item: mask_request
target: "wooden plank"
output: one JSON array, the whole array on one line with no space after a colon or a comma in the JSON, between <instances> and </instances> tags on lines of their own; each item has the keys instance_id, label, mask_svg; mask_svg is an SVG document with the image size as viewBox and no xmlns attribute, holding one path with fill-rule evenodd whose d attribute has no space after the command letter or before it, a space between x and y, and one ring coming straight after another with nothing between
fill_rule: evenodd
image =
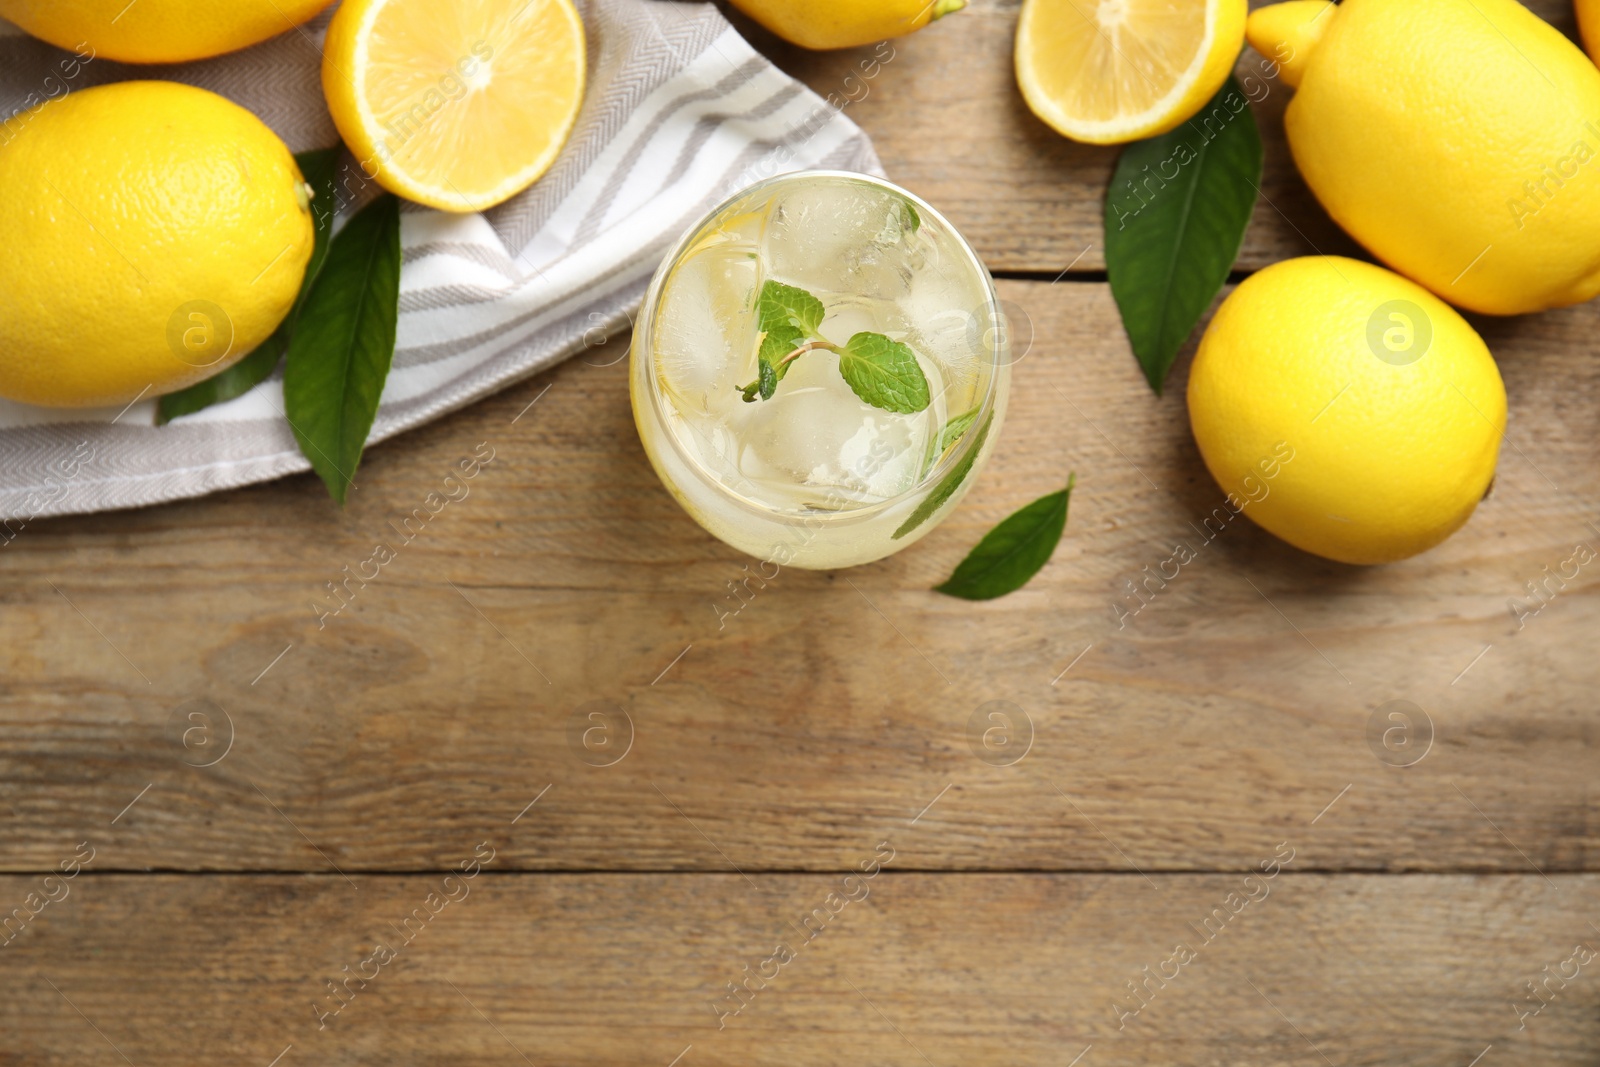
<instances>
[{"instance_id":1,"label":"wooden plank","mask_svg":"<svg viewBox=\"0 0 1600 1067\"><path fill-rule=\"evenodd\" d=\"M1527 877L1240 876L920 875L894 873L892 867L869 881L824 876L650 875L494 876L445 883L440 875L360 878L358 891L335 877L77 876L4 951L0 1063L39 1065L241 1063L573 1065L1068 1064L1392 1064L1463 1067L1492 1047L1484 1063L1591 1064L1600 1034L1600 962L1569 963L1578 944L1595 951L1595 876ZM0 879L0 897L9 907L41 889L39 877ZM1525 982L1543 982L1546 968L1578 977L1551 980L1537 1016ZM1149 980L1142 1003L1127 987L1149 969L1177 977ZM722 999L748 968L756 977L744 998ZM870 833L857 836L860 859L879 851ZM1186 964L1168 963L1180 943L1191 953ZM762 966L782 942L789 960Z\"/></svg>"},{"instance_id":2,"label":"wooden plank","mask_svg":"<svg viewBox=\"0 0 1600 1067\"><path fill-rule=\"evenodd\" d=\"M1056 134L1031 114L1015 85L1011 51L1020 0L974 0L967 9L879 52L875 47L816 54L790 46L733 11L729 16L758 49L820 93L844 103L846 113L873 136L888 174L939 207L974 244L993 271L1103 270L1103 203L1118 148L1078 144ZM1237 264L1240 269L1255 269L1283 258L1311 253L1351 254L1357 246L1327 217L1296 172L1283 133L1283 111L1293 90L1263 73L1262 58L1246 46L1236 71L1252 100L1265 147L1265 171L1260 199ZM1572 5L1564 0L1533 0L1526 6L1575 37Z\"/></svg>"},{"instance_id":3,"label":"wooden plank","mask_svg":"<svg viewBox=\"0 0 1600 1067\"><path fill-rule=\"evenodd\" d=\"M1002 292L1031 321L1032 350L1016 365L1012 409L994 461L953 519L914 548L879 564L831 575L786 570L729 619L746 561L683 516L647 466L630 420L620 342L373 452L343 513L308 476L182 505L32 524L0 551L0 862L13 871L52 865L64 843L95 834L116 868L352 870L432 868L451 861L456 841L510 827L501 864L531 869L828 869L850 861L863 825L906 826L921 810L918 866L953 869L1146 870L1238 869L1322 812L1313 863L1338 870L1594 870L1600 850L1594 777L1600 668L1588 645L1600 622L1594 578L1585 572L1520 631L1506 603L1594 534L1600 382L1588 345L1600 324L1595 306L1488 324L1510 388L1512 419L1495 489L1468 526L1441 548L1395 567L1354 569L1304 556L1244 522L1227 528L1147 609L1118 629L1127 581L1158 565L1220 499L1187 434L1181 377L1157 400L1138 377L1104 284L1003 283ZM1051 566L1023 592L980 606L929 593L994 521L1066 480L1079 474L1067 537ZM1032 749L1013 767L980 761L972 747L974 712L992 700L1014 701L1033 724ZM1391 725L1378 709L1397 698L1421 705L1435 728L1431 751L1410 769L1380 763L1368 741ZM572 741L572 718L593 701L612 702L632 717L633 745L614 766ZM496 453L470 489L404 544L393 530L483 441ZM381 541L397 546L395 559L320 631L315 604ZM211 725L184 717L210 700Z\"/></svg>"}]
</instances>

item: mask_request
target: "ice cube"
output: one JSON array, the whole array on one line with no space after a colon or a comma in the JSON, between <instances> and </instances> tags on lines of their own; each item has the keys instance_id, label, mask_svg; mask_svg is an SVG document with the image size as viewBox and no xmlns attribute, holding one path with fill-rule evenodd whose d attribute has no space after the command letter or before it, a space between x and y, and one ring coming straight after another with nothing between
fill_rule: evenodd
<instances>
[{"instance_id":1,"label":"ice cube","mask_svg":"<svg viewBox=\"0 0 1600 1067\"><path fill-rule=\"evenodd\" d=\"M939 264L916 274L906 294L898 302L899 313L908 324L909 335L906 340L920 355L937 363L951 388L964 388L973 384L981 368L989 362L994 335L1004 327L996 322L987 289L975 282L970 273L941 255Z\"/></svg>"},{"instance_id":2,"label":"ice cube","mask_svg":"<svg viewBox=\"0 0 1600 1067\"><path fill-rule=\"evenodd\" d=\"M679 399L680 406L709 411L713 397L734 393L738 379L754 376L758 322L755 307L755 293L761 282L761 263L756 245L713 237L689 253L668 280L655 321L654 352L663 383Z\"/></svg>"},{"instance_id":3,"label":"ice cube","mask_svg":"<svg viewBox=\"0 0 1600 1067\"><path fill-rule=\"evenodd\" d=\"M906 202L901 197L869 185L851 182L801 185L783 194L774 204L764 246L764 262L771 277L813 292L847 293L890 300L907 292L923 252Z\"/></svg>"},{"instance_id":4,"label":"ice cube","mask_svg":"<svg viewBox=\"0 0 1600 1067\"><path fill-rule=\"evenodd\" d=\"M856 397L839 373L836 356L812 352L795 363L772 399L746 405L736 415L735 433L747 446L740 468L751 477L805 488L814 502L826 503L833 489L840 505L847 500L886 499L910 489L920 474L921 461L926 449L927 420L923 413L908 416L872 407Z\"/></svg>"}]
</instances>

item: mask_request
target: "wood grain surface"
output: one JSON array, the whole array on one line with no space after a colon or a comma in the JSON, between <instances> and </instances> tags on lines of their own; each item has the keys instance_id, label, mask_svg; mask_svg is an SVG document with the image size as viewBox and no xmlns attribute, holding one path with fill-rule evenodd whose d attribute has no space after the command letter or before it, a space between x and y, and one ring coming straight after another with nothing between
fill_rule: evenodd
<instances>
[{"instance_id":1,"label":"wood grain surface","mask_svg":"<svg viewBox=\"0 0 1600 1067\"><path fill-rule=\"evenodd\" d=\"M1187 352L1162 399L1142 383L1103 280L1101 201L1116 152L1060 140L1030 116L1011 83L1014 0L974 0L971 9L902 42L872 78L860 77L871 50L802 54L734 16L759 49L846 108L874 137L889 173L944 209L1000 273L1018 344L1011 413L992 463L952 519L906 553L860 569L749 581L748 560L703 533L664 492L641 452L628 410L625 336L518 387L369 452L343 512L309 475L158 509L32 523L0 551L0 871L0 1064L702 1064L1403 1065L1600 1064L1600 949L1599 665L1600 597L1587 570L1521 623L1509 604L1600 533L1600 389L1594 305L1512 320L1477 320L1507 380L1512 413L1494 487L1470 523L1440 548L1395 566L1354 569L1303 555L1241 520L1208 541L1195 529L1222 499L1192 445L1182 399ZM996 520L1063 483L1077 472L1067 535L1050 566L1022 592L985 605L930 592ZM1354 253L1296 177L1280 132L1285 87L1256 75L1267 172L1239 269L1310 251ZM492 454L466 498L416 517L460 459ZM1127 592L1181 543L1198 557L1142 604ZM383 543L396 555L340 609L331 591ZM771 970L779 942L793 955L731 1015L728 984ZM1572 32L1565 2L1538 0L1533 9Z\"/></svg>"},{"instance_id":2,"label":"wood grain surface","mask_svg":"<svg viewBox=\"0 0 1600 1067\"><path fill-rule=\"evenodd\" d=\"M1324 821L1314 863L1327 869L1592 870L1600 843L1594 782L1597 598L1586 574L1519 628L1507 602L1594 533L1600 386L1587 345L1600 323L1594 306L1485 325L1507 379L1513 415L1494 490L1462 531L1436 550L1396 566L1357 569L1314 559L1239 521L1205 544L1195 529L1221 500L1187 432L1181 374L1161 400L1141 382L1103 284L1004 282L1027 354L1015 367L1012 410L994 461L956 516L909 552L838 574L790 571L730 593L748 562L688 520L654 478L631 426L621 341L368 455L350 507L339 513L309 476L174 507L38 524L4 548L0 793L10 817L2 855L10 870L40 869L89 826L112 833L119 868L425 870L448 860L452 843L511 817L548 785L540 820L518 824L502 863L532 869L834 870L850 856L861 827L902 821L950 788L922 821L931 869L1236 870L1351 787ZM994 521L1066 480L1078 473L1067 536L1051 565L1021 593L979 606L930 592ZM495 453L470 490L403 544L395 529L480 442ZM1412 701L1432 722L1433 746L1416 766L1379 746L1392 700ZM1026 758L1004 767L968 724L989 701L1010 701ZM381 541L398 557L319 630L318 603ZM1199 556L1141 610L1126 589L1183 541ZM591 752L569 733L575 715L598 727Z\"/></svg>"},{"instance_id":3,"label":"wood grain surface","mask_svg":"<svg viewBox=\"0 0 1600 1067\"><path fill-rule=\"evenodd\" d=\"M4 950L8 995L0 999L1 1063L43 1065L213 1063L286 1064L685 1065L1011 1065L1260 1064L1324 1067L1329 1063L1464 1067L1471 1062L1593 1065L1600 1036L1600 960L1575 962L1578 946L1600 946L1592 921L1600 882L1594 875L1536 878L1453 876L1198 876L894 874L916 851L905 846L872 881L831 876L631 875L412 877L192 876L80 876ZM0 878L0 900L21 899L39 879ZM865 832L856 844L861 858L878 855L878 839Z\"/></svg>"}]
</instances>

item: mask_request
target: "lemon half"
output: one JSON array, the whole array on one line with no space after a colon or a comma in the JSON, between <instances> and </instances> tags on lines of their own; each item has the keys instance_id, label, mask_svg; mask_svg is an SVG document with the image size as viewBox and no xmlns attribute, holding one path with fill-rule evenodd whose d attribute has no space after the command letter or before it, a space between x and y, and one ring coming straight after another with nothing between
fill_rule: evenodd
<instances>
[{"instance_id":1,"label":"lemon half","mask_svg":"<svg viewBox=\"0 0 1600 1067\"><path fill-rule=\"evenodd\" d=\"M345 142L379 184L400 196L447 211L473 212L497 205L529 186L552 166L575 125L583 98L586 69L584 28L571 0L348 0L333 17L326 40L322 80L331 113Z\"/></svg>"},{"instance_id":2,"label":"lemon half","mask_svg":"<svg viewBox=\"0 0 1600 1067\"><path fill-rule=\"evenodd\" d=\"M1232 69L1243 44L1248 0L1026 0L1021 13L1014 52L1017 77L1027 104L1040 119L1068 138L1096 144L1125 143L1171 130L1194 115L1217 92Z\"/></svg>"}]
</instances>

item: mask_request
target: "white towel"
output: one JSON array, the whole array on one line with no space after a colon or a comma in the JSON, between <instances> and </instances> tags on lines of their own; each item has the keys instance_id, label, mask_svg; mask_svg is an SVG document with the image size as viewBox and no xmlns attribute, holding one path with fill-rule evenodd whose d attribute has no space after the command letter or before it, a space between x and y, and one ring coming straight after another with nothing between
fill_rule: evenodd
<instances>
[{"instance_id":1,"label":"white towel","mask_svg":"<svg viewBox=\"0 0 1600 1067\"><path fill-rule=\"evenodd\" d=\"M710 4L658 0L579 0L589 40L589 86L576 130L554 168L530 189L487 213L461 216L408 206L402 217L403 264L396 354L370 440L377 442L445 414L561 361L626 326L666 248L708 209L744 184L772 174L820 166L882 173L870 139L844 115L756 53ZM149 398L122 410L45 409L0 401L0 519L18 520L146 505L253 483L308 469L283 418L281 371L248 394L157 428ZM176 67L131 67L96 58L83 63L0 22L0 118L44 100L104 82L153 77L183 81L218 92L254 111L297 152L338 143L319 88L320 45L329 14L305 27L240 53ZM20 526L14 520L0 529L0 540Z\"/></svg>"}]
</instances>

